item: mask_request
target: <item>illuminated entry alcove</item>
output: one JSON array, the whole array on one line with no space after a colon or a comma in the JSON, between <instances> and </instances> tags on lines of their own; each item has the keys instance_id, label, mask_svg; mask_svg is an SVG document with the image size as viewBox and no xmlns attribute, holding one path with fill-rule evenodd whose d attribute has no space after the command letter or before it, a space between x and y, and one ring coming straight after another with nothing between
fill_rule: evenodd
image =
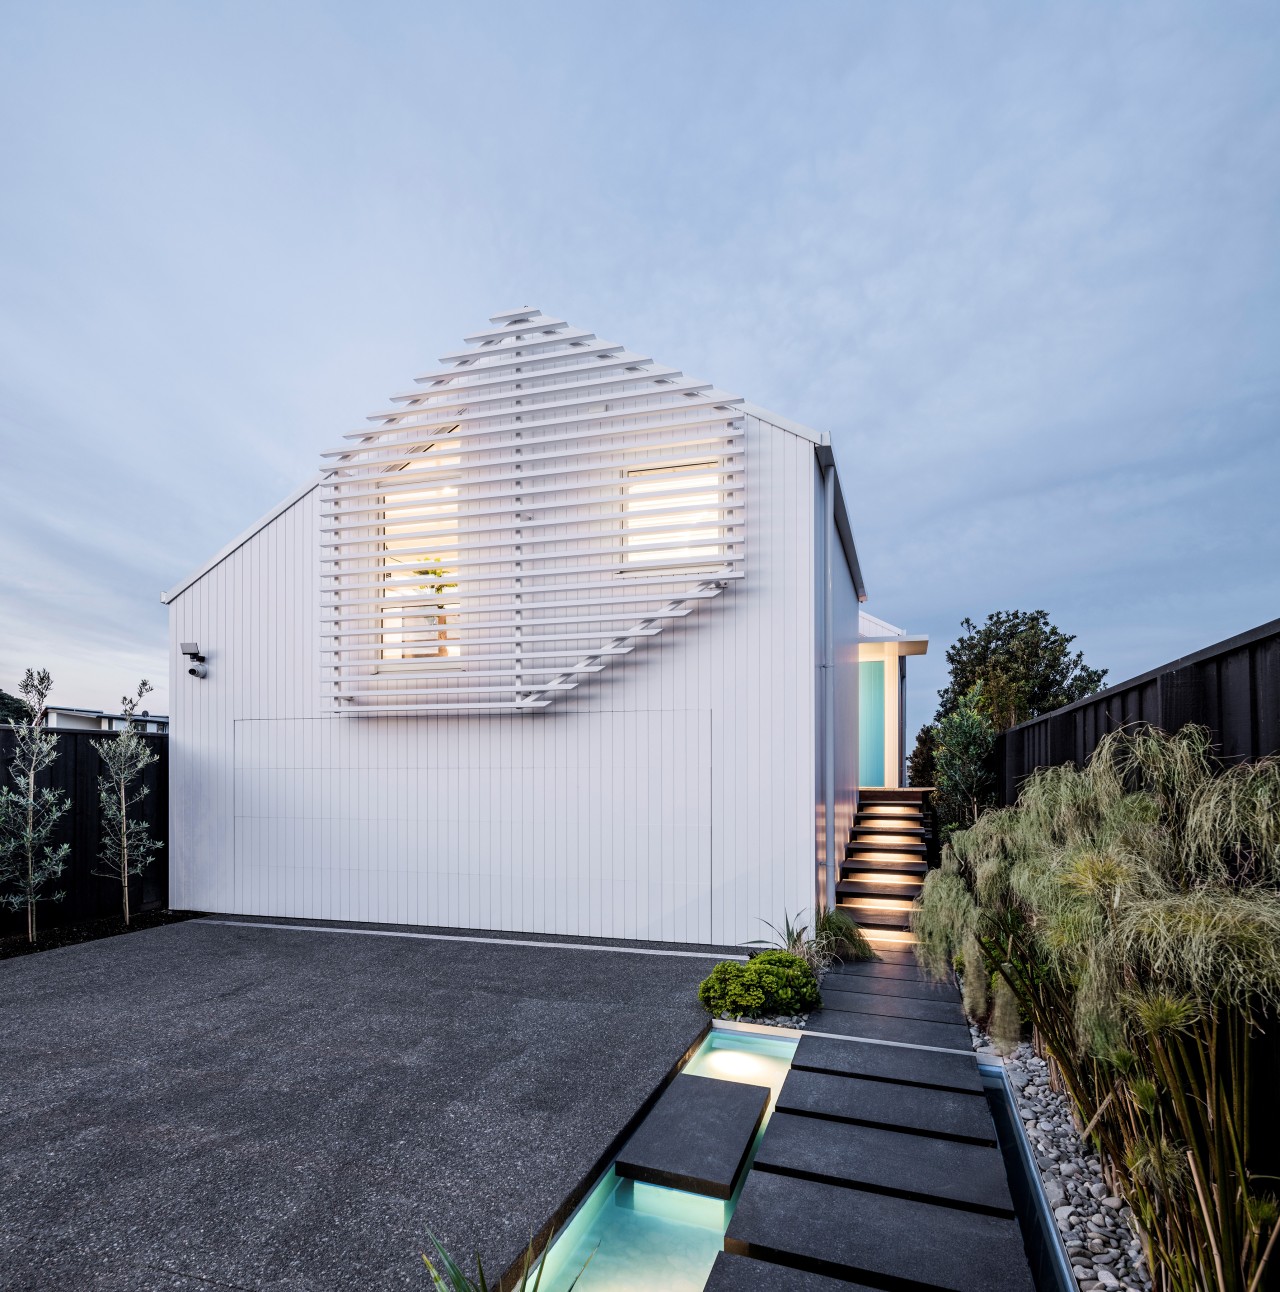
<instances>
[{"instance_id":1,"label":"illuminated entry alcove","mask_svg":"<svg viewBox=\"0 0 1280 1292\"><path fill-rule=\"evenodd\" d=\"M740 399L533 309L493 316L490 327L464 339L466 348L442 357L443 369L418 378L418 390L392 397L393 408L371 415L372 429L353 432L346 447L325 453L321 534L323 671L325 692L337 712L360 715L538 710L744 576L744 443Z\"/></svg>"}]
</instances>

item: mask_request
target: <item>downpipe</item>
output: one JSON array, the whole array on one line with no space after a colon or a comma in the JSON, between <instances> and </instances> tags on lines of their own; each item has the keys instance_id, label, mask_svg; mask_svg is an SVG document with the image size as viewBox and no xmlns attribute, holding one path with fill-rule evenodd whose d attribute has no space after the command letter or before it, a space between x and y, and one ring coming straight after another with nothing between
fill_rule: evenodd
<instances>
[{"instance_id":1,"label":"downpipe","mask_svg":"<svg viewBox=\"0 0 1280 1292\"><path fill-rule=\"evenodd\" d=\"M823 682L823 781L825 828L825 891L822 905L825 910L834 910L837 904L836 888L838 869L835 853L835 682L834 659L834 557L835 535L835 465L831 462L824 467L824 577L822 678Z\"/></svg>"}]
</instances>

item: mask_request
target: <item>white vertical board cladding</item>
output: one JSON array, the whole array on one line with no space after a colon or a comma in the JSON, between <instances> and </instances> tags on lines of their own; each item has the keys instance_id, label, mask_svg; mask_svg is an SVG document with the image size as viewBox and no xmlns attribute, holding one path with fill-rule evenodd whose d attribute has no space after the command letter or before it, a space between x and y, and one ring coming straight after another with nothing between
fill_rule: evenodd
<instances>
[{"instance_id":1,"label":"white vertical board cladding","mask_svg":"<svg viewBox=\"0 0 1280 1292\"><path fill-rule=\"evenodd\" d=\"M836 831L837 865L844 855L844 848L855 820L859 777L859 603L852 573L842 545L836 541L833 595L835 668L836 774Z\"/></svg>"},{"instance_id":2,"label":"white vertical board cladding","mask_svg":"<svg viewBox=\"0 0 1280 1292\"><path fill-rule=\"evenodd\" d=\"M858 782L859 622L860 608L852 570L837 533L830 542L833 559L832 598L834 665L835 789L834 866L840 865L856 814ZM813 846L816 863L813 901L818 902L825 893L826 839L826 809L823 764L825 753L824 726L826 719L823 678L825 570L823 562L826 522L824 499L825 482L822 467L815 461L813 468L815 507L813 519L814 551L813 663L815 784L813 794Z\"/></svg>"},{"instance_id":3,"label":"white vertical board cladding","mask_svg":"<svg viewBox=\"0 0 1280 1292\"><path fill-rule=\"evenodd\" d=\"M746 577L585 680L548 710L525 713L347 717L334 714L321 678L320 490L307 493L174 597L171 603L172 758L171 901L195 910L731 944L764 934L762 923L812 906L815 715L813 695L815 551L813 443L744 414L747 504ZM189 678L177 644L196 640L209 661L207 679Z\"/></svg>"}]
</instances>

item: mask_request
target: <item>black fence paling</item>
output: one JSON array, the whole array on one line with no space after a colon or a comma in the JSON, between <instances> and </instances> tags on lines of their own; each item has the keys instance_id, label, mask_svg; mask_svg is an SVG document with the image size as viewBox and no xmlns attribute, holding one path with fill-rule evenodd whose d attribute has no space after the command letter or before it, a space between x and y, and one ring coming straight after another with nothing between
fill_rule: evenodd
<instances>
[{"instance_id":1,"label":"black fence paling","mask_svg":"<svg viewBox=\"0 0 1280 1292\"><path fill-rule=\"evenodd\" d=\"M1082 767L1107 732L1136 724L1148 724L1171 733L1192 722L1211 731L1217 755L1224 764L1252 761L1280 753L1280 623L1278 619L1010 729L998 736L991 760L1000 806L1015 803L1020 785L1038 768L1072 763ZM1272 1095L1280 1086L1280 1029L1269 1019L1252 1041L1251 1169L1264 1176L1280 1176L1280 1103Z\"/></svg>"},{"instance_id":2,"label":"black fence paling","mask_svg":"<svg viewBox=\"0 0 1280 1292\"><path fill-rule=\"evenodd\" d=\"M998 737L992 758L998 804L1012 805L1022 783L1036 768L1074 763L1081 767L1106 733L1132 724L1148 724L1172 733L1191 722L1211 730L1218 755L1225 762L1253 761L1280 752L1280 621L1276 620L1009 729Z\"/></svg>"},{"instance_id":3,"label":"black fence paling","mask_svg":"<svg viewBox=\"0 0 1280 1292\"><path fill-rule=\"evenodd\" d=\"M48 889L65 891L62 901L41 900L37 907L37 929L58 927L121 914L120 881L91 873L103 868L100 860L101 822L98 781L102 771L100 757L91 742L114 738L110 732L58 731L58 759L39 779L37 784L65 792L71 804L58 826L53 843L71 845L65 871ZM168 903L168 736L148 733L142 737L159 759L142 774L148 793L138 809L138 816L149 824L151 837L164 845L143 875L130 879L130 913L165 909ZM0 775L8 786L16 788L10 769L16 745L13 728L0 724ZM26 931L25 908L15 912L0 909L0 936Z\"/></svg>"}]
</instances>

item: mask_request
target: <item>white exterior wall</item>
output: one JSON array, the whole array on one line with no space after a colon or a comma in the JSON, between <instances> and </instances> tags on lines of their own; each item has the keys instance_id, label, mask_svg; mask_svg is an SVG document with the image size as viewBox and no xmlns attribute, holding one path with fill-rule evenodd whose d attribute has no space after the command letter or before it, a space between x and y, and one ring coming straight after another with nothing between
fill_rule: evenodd
<instances>
[{"instance_id":1,"label":"white exterior wall","mask_svg":"<svg viewBox=\"0 0 1280 1292\"><path fill-rule=\"evenodd\" d=\"M541 712L508 716L354 717L333 715L320 697L318 491L309 492L174 598L171 604L171 902L180 908L266 915L726 943L763 936L763 924L812 906L816 720L813 676L815 611L814 446L809 440L747 416L746 577ZM209 662L206 680L188 677L180 641L197 641ZM841 742L856 760L856 710Z\"/></svg>"},{"instance_id":2,"label":"white exterior wall","mask_svg":"<svg viewBox=\"0 0 1280 1292\"><path fill-rule=\"evenodd\" d=\"M835 684L834 709L835 743L835 863L838 868L856 816L858 786L859 660L859 604L852 571L838 535L833 536L833 632ZM825 900L826 828L823 769L825 717L822 676L825 580L822 556L826 521L824 501L825 480L821 467L814 462L815 538L814 647L815 756L816 780L814 827L815 831L816 885L814 901L820 906Z\"/></svg>"}]
</instances>

